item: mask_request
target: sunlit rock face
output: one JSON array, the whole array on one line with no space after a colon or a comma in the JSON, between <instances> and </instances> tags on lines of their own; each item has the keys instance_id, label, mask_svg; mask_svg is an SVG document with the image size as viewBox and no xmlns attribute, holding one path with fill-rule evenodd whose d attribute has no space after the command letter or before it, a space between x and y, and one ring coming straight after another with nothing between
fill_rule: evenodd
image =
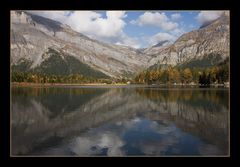
<instances>
[{"instance_id":1,"label":"sunlit rock face","mask_svg":"<svg viewBox=\"0 0 240 167\"><path fill-rule=\"evenodd\" d=\"M162 65L163 64L177 65L182 63L191 61L192 59L197 60L201 60L205 57L211 55L215 55L215 56L219 55L217 63L222 61L230 56L230 31L229 24L230 26L229 17L229 12L224 12L221 17L210 24L197 30L192 31L184 34L180 37L172 44L166 46L155 48L148 49L144 51L147 55L151 55L153 58L149 60L149 64L152 65L159 61Z\"/></svg>"},{"instance_id":2,"label":"sunlit rock face","mask_svg":"<svg viewBox=\"0 0 240 167\"><path fill-rule=\"evenodd\" d=\"M38 66L46 59L43 55L51 48L63 53L74 57L78 60L107 75L113 77L122 77L137 73L146 67L147 63L147 57L132 48L108 44L91 39L73 30L69 26L59 23L59 22L25 12L21 12L11 11L11 64L18 64L23 61L27 61L31 63L30 69L32 69Z\"/></svg>"},{"instance_id":3,"label":"sunlit rock face","mask_svg":"<svg viewBox=\"0 0 240 167\"><path fill-rule=\"evenodd\" d=\"M166 41L160 45L152 46L143 50L139 50L124 46L108 44L91 39L73 30L68 26L56 21L52 20L25 12L15 11L11 11L11 65L18 65L25 62L30 63L26 70L33 69L40 66L42 62L43 62L49 58L47 54L49 48L58 51L61 55L63 60L65 61L66 55L76 58L76 60L88 65L92 68L105 74L108 76L117 78L128 77L132 77L137 73L157 63L175 66L184 63L198 60L200 61L212 55L211 59L216 59L214 63L210 60L210 64L214 65L229 57L229 47L230 43L229 38L230 34L229 29L229 13L225 12L221 17L210 24L197 30L192 31L184 34L173 43Z\"/></svg>"},{"instance_id":4,"label":"sunlit rock face","mask_svg":"<svg viewBox=\"0 0 240 167\"><path fill-rule=\"evenodd\" d=\"M201 143L196 154L226 154L228 146L228 105L222 97L228 98L227 92L209 91L192 90L178 91L155 90L139 88L133 89L95 89L91 88L75 89L63 89L51 90L54 88L38 89L34 88L24 92L17 89L13 91L14 99L13 97L11 114L12 154L17 155L48 154L48 155L57 154L71 154L83 156L102 154L112 156L119 156L131 154L126 148L131 147L138 148L138 153L142 155L157 155L166 154L172 145L178 145L180 140L187 134L194 136L208 143L209 147L205 143ZM180 154L181 150L176 149L171 151L175 154ZM152 142L151 136L158 138Z\"/></svg>"}]
</instances>

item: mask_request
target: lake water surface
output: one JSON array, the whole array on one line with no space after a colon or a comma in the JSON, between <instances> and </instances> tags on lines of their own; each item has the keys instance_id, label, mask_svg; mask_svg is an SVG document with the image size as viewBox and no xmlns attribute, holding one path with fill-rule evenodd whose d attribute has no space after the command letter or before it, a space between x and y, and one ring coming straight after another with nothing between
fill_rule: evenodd
<instances>
[{"instance_id":1,"label":"lake water surface","mask_svg":"<svg viewBox=\"0 0 240 167\"><path fill-rule=\"evenodd\" d=\"M224 88L209 88L205 89L193 88L175 88L141 87L128 86L120 87L83 87L75 87L50 87L46 88L12 87L11 118L11 154L19 156L40 156L44 155L51 156L56 156L60 155L67 156L144 156L207 155L229 155L229 90Z\"/></svg>"}]
</instances>

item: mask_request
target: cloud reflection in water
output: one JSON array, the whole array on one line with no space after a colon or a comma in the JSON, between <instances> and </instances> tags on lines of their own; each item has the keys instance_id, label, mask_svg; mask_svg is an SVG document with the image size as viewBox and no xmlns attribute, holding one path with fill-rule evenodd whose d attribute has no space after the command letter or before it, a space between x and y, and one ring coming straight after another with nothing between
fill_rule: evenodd
<instances>
[{"instance_id":1,"label":"cloud reflection in water","mask_svg":"<svg viewBox=\"0 0 240 167\"><path fill-rule=\"evenodd\" d=\"M111 89L107 90L93 89L60 89L43 89L25 90L17 89L13 98L12 109L13 107L12 115L13 153L16 155L74 155L78 156L99 155L115 156L134 155L214 155L227 153L228 115L227 105L225 104L227 92L223 91L199 91L193 90L183 91L159 90L153 89Z\"/></svg>"}]
</instances>

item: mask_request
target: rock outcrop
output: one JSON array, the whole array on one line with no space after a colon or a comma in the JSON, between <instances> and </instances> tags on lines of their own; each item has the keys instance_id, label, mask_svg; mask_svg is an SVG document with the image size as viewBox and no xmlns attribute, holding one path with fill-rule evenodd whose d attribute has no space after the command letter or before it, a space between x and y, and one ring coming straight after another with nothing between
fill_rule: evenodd
<instances>
[{"instance_id":1,"label":"rock outcrop","mask_svg":"<svg viewBox=\"0 0 240 167\"><path fill-rule=\"evenodd\" d=\"M100 71L109 76L119 78L133 74L145 68L147 64L147 57L130 47L125 47L103 43L89 38L71 29L70 27L59 22L25 12L19 11L11 11L11 65L15 65L25 61L31 62L31 69L38 67L46 58L43 56L48 50L50 48L72 56L96 70Z\"/></svg>"},{"instance_id":2,"label":"rock outcrop","mask_svg":"<svg viewBox=\"0 0 240 167\"><path fill-rule=\"evenodd\" d=\"M218 61L220 62L229 57L230 43L229 16L229 12L224 12L222 16L208 25L201 28L182 35L182 36L177 39L173 44L161 47L157 49L144 50L145 54L149 55L152 57L149 61L150 66L158 62L162 64L166 64L175 66L176 65L192 61L193 60L200 60L205 58L210 55L220 56Z\"/></svg>"},{"instance_id":3,"label":"rock outcrop","mask_svg":"<svg viewBox=\"0 0 240 167\"><path fill-rule=\"evenodd\" d=\"M201 61L207 59L211 65L215 65L229 57L230 47L229 12L224 12L221 17L210 23L198 29L184 34L173 43L166 41L154 46L144 49L136 49L128 47L104 43L96 40L91 39L84 35L73 30L69 26L53 20L21 11L11 11L11 65L18 65L22 63L27 62L29 69L34 69L41 66L42 62L46 61L51 55L47 54L50 48L59 53L62 58L62 61L67 61L65 56L72 56L76 60L87 65L91 68L113 78L132 77L137 73L142 71L155 64L173 65L174 66L188 63L192 61L198 61L201 65Z\"/></svg>"}]
</instances>

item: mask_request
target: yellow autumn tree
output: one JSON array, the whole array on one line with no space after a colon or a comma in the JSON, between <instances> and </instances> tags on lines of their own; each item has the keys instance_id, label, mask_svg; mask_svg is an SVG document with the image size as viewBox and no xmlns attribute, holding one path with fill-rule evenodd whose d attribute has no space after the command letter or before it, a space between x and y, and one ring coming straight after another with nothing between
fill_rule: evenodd
<instances>
[{"instance_id":1,"label":"yellow autumn tree","mask_svg":"<svg viewBox=\"0 0 240 167\"><path fill-rule=\"evenodd\" d=\"M185 83L190 83L191 82L193 77L192 74L191 70L188 68L187 68L183 70L183 79Z\"/></svg>"}]
</instances>

